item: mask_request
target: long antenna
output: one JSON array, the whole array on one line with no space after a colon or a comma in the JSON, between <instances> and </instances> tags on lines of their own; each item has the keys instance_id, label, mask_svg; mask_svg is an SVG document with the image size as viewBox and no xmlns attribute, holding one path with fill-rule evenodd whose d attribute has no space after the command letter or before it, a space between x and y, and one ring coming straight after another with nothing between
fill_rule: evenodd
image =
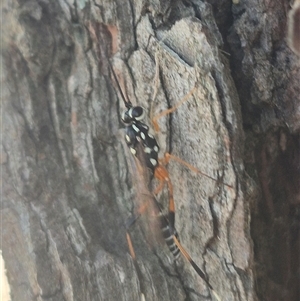
<instances>
[{"instance_id":1,"label":"long antenna","mask_svg":"<svg viewBox=\"0 0 300 301\"><path fill-rule=\"evenodd\" d=\"M100 42L105 41L104 34L106 37L109 33L110 41L111 43L112 39L112 35L110 31L106 28L105 33L102 25L100 29L98 32L99 37L98 39L98 43L100 50L104 55L104 58L106 58L108 63L109 67L110 70L113 75L114 81L116 82L119 92L124 103L127 109L128 108L132 107L131 101L127 101L127 100L120 85L119 81L116 74L114 70L108 54L107 52L107 48ZM97 36L98 35L94 32L95 35ZM99 40L101 39L102 41ZM102 58L103 60L103 55Z\"/></svg>"},{"instance_id":2,"label":"long antenna","mask_svg":"<svg viewBox=\"0 0 300 301\"><path fill-rule=\"evenodd\" d=\"M120 93L124 103L126 107L127 108L133 107L132 106L131 102L126 100L125 96L119 82L116 74L111 63L109 58L107 57L111 72L112 72L114 79L117 85L118 89Z\"/></svg>"}]
</instances>

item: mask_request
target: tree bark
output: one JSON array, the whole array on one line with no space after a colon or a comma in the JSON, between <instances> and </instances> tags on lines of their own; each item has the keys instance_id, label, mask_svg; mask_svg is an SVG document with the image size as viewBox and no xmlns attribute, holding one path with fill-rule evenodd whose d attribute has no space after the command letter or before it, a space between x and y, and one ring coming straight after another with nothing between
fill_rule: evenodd
<instances>
[{"instance_id":1,"label":"tree bark","mask_svg":"<svg viewBox=\"0 0 300 301\"><path fill-rule=\"evenodd\" d=\"M182 257L175 265L166 244L150 243L147 221L151 216L142 216L130 230L137 258L138 270L129 254L125 236L125 222L145 197L139 190L142 177L125 143L121 115L125 107L111 70L110 62L118 78L123 91L131 102L145 107L147 124L151 125L151 117L175 105L194 88L193 95L174 112L159 119L160 131L155 134L160 146L161 157L168 151L203 172L199 174L172 160L167 167L173 185L176 210L176 227L183 245L208 277L211 284L222 300L258 300L288 300L298 300L300 238L299 223L299 82L300 76L299 61L286 46L285 38L288 7L284 0L268 1L250 1L234 4L230 1L118 1L14 1L3 4L2 97L3 126L1 157L3 187L1 213L2 248L13 300L140 300L143 293L146 300L215 300L206 284ZM158 197L163 209L168 207L168 192L166 188ZM159 182L152 180L153 189Z\"/></svg>"},{"instance_id":2,"label":"tree bark","mask_svg":"<svg viewBox=\"0 0 300 301\"><path fill-rule=\"evenodd\" d=\"M251 235L254 245L256 284L256 292L260 300L300 300L300 277L299 273L300 263L300 147L300 101L299 85L300 79L300 60L287 46L287 22L288 14L292 4L285 1L275 1L248 1L243 5L235 7L234 14L235 18L228 39L231 48L233 76L237 87L241 102L245 135L245 152L244 161L246 170L255 182L259 184L259 193L251 209ZM297 34L299 40L299 28Z\"/></svg>"}]
</instances>

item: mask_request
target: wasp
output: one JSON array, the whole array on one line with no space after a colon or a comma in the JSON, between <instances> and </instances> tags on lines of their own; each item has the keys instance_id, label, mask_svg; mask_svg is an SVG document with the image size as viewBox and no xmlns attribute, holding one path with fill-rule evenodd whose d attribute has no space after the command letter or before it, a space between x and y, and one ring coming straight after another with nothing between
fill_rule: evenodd
<instances>
[{"instance_id":1,"label":"wasp","mask_svg":"<svg viewBox=\"0 0 300 301\"><path fill-rule=\"evenodd\" d=\"M202 174L216 181L216 179L199 171L191 165L170 153L166 153L162 159L159 159L159 152L160 148L156 139L149 131L149 126L144 122L145 112L144 108L140 106L133 106L131 102L125 98L116 75L111 64L110 67L111 71L126 108L121 117L122 121L125 125L125 141L131 153L138 161L140 168L147 169L150 173L150 182L153 177L160 183L153 192L151 196L147 198L147 202L136 210L135 214L127 220L126 225L127 230L126 235L129 251L136 265L136 257L131 237L129 231L130 227L135 223L139 216L143 214L150 205L155 207L162 233L165 241L175 260L179 258L181 253L186 258L196 272L205 282L217 299L220 300L219 296L215 292L206 275L190 256L180 242L179 235L175 228L175 204L173 192L173 186L168 172L166 167L170 160L173 159L194 171ZM168 215L164 214L160 205L155 196L162 190L165 185L167 185L168 191ZM196 88L194 88L175 106L162 112L153 118L154 128L158 130L158 125L157 120L161 117L171 113L174 111L191 96Z\"/></svg>"}]
</instances>

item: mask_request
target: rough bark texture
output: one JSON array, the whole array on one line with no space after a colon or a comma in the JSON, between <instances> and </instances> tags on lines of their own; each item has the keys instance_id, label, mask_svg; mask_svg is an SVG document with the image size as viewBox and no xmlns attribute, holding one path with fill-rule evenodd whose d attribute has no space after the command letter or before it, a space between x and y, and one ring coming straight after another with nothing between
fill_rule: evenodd
<instances>
[{"instance_id":1,"label":"rough bark texture","mask_svg":"<svg viewBox=\"0 0 300 301\"><path fill-rule=\"evenodd\" d=\"M234 4L230 1L141 1L83 1L16 0L3 4L4 21L2 89L3 133L1 155L3 189L1 213L2 248L12 292L12 300L140 300L142 292L147 300L209 300L214 299L204 282L183 258L175 265L166 245L150 245L144 225L147 217L141 218L131 230L141 275L137 271L127 250L124 223L143 196L138 194L140 177L124 141L120 117L124 104L116 87L108 63L110 59L129 100L146 108L150 125L150 111L154 115L166 108L173 106L196 86L193 96L173 113L160 119L160 131L156 135L161 147L161 154L167 151L181 158L218 181L196 173L175 162L170 162L168 168L174 188L176 208L176 226L183 244L200 267L206 272L211 284L223 300L299 300L300 208L299 82L300 78L299 60L288 48L285 41L288 0L249 0ZM166 189L158 199L167 208L168 197Z\"/></svg>"},{"instance_id":2,"label":"rough bark texture","mask_svg":"<svg viewBox=\"0 0 300 301\"><path fill-rule=\"evenodd\" d=\"M233 74L242 105L244 128L246 134L245 155L245 163L246 169L250 175L259 185L261 193L253 204L251 230L253 240L256 265L256 283L259 300L300 300L300 155L300 60L288 48L286 43L287 17L291 2L280 1L245 1L245 5L236 6L234 12L235 19L228 38L232 55Z\"/></svg>"}]
</instances>

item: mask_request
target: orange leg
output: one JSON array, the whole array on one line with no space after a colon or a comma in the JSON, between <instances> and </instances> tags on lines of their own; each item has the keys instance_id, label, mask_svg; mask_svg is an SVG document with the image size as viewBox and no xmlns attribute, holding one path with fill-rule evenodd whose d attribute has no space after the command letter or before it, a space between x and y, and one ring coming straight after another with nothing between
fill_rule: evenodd
<instances>
[{"instance_id":1,"label":"orange leg","mask_svg":"<svg viewBox=\"0 0 300 301\"><path fill-rule=\"evenodd\" d=\"M188 163L181 159L176 156L166 153L164 157L164 158L159 160L159 163L155 170L154 175L154 177L159 181L159 185L155 190L153 195L157 195L163 188L165 184L166 183L168 187L169 198L168 213L168 217L170 229L174 230L175 226L175 205L173 193L173 186L167 170L165 167L169 162L171 159L185 166L195 172L203 175L217 182L218 180L200 171ZM227 187L233 188L229 185L224 183L224 185L229 186Z\"/></svg>"},{"instance_id":2,"label":"orange leg","mask_svg":"<svg viewBox=\"0 0 300 301\"><path fill-rule=\"evenodd\" d=\"M211 291L218 301L221 301L221 299L217 293L215 291L209 282L208 278L207 277L197 264L194 261L189 254L184 248L181 244L178 239L174 234L172 237L174 241L174 242L180 251L181 253L192 266L197 273L206 283L210 289Z\"/></svg>"},{"instance_id":3,"label":"orange leg","mask_svg":"<svg viewBox=\"0 0 300 301\"><path fill-rule=\"evenodd\" d=\"M127 229L126 233L126 237L129 250L131 256L133 260L134 265L139 279L140 281L141 297L141 301L145 301L145 297L143 292L145 291L145 290L142 279L143 279L143 277L139 266L137 262L135 253L134 248L133 246L131 237Z\"/></svg>"},{"instance_id":4,"label":"orange leg","mask_svg":"<svg viewBox=\"0 0 300 301\"><path fill-rule=\"evenodd\" d=\"M172 113L176 110L185 102L190 98L196 89L196 87L194 87L191 91L182 98L175 106L165 110L160 113L152 118L153 126L156 132L160 131L159 130L158 119L164 116Z\"/></svg>"},{"instance_id":5,"label":"orange leg","mask_svg":"<svg viewBox=\"0 0 300 301\"><path fill-rule=\"evenodd\" d=\"M190 164L183 160L178 157L168 153L166 153L165 156L164 160L168 163L170 160L171 159L178 162L179 163L185 166L191 170L208 178L216 182L220 181L219 180L201 171ZM222 184L230 188L234 188L230 185L225 183Z\"/></svg>"},{"instance_id":6,"label":"orange leg","mask_svg":"<svg viewBox=\"0 0 300 301\"><path fill-rule=\"evenodd\" d=\"M190 92L183 97L179 102L172 107L163 111L152 118L153 127L157 133L159 130L158 120L162 117L172 113L180 107L184 102L188 101L191 96L192 96L196 89L196 85L194 88L190 90ZM162 165L167 165L170 160L171 159L172 159L185 166L195 172L207 177L208 178L214 181L218 182L218 180L211 176L203 172L202 172L193 166L176 156L169 154L171 153L166 153L164 157L161 162ZM230 188L234 188L231 185L224 183L224 185ZM155 78L157 78L158 70L156 70L156 74ZM157 88L155 91L155 97L157 93Z\"/></svg>"},{"instance_id":7,"label":"orange leg","mask_svg":"<svg viewBox=\"0 0 300 301\"><path fill-rule=\"evenodd\" d=\"M172 239L174 243L177 247L181 253L191 265L196 272L206 283L217 300L222 301L218 295L214 290L209 281L205 273L201 269L195 262L179 241L176 235L178 235L175 229L175 206L173 194L173 187L171 182L169 176L168 172L162 163L167 163L170 157L166 157L166 161L159 164L155 171L155 176L160 182L159 186L155 190L154 194L158 193L162 190L165 183L167 183L169 195L169 205L168 218L164 218L166 223L163 228L168 227ZM150 204L150 199L137 209L134 215L127 220L126 227L126 238L130 254L132 258L138 274L141 279L142 275L136 259L136 255L134 249L131 237L129 232L129 228L136 222L140 215L144 213ZM164 216L156 199L154 197L154 202L161 213ZM144 296L142 293L142 300Z\"/></svg>"},{"instance_id":8,"label":"orange leg","mask_svg":"<svg viewBox=\"0 0 300 301\"><path fill-rule=\"evenodd\" d=\"M155 170L154 177L160 182L159 186L155 189L154 194L157 195L162 189L165 183L167 183L169 195L169 203L168 216L170 228L173 229L175 228L175 205L173 193L173 186L170 179L169 174L165 167L169 162L171 158L175 161L176 161L197 173L205 174L200 172L199 170L194 167L183 160L175 156L168 153L166 153L163 159L159 160L159 164L156 168ZM214 179L212 178L207 175L209 178Z\"/></svg>"}]
</instances>

